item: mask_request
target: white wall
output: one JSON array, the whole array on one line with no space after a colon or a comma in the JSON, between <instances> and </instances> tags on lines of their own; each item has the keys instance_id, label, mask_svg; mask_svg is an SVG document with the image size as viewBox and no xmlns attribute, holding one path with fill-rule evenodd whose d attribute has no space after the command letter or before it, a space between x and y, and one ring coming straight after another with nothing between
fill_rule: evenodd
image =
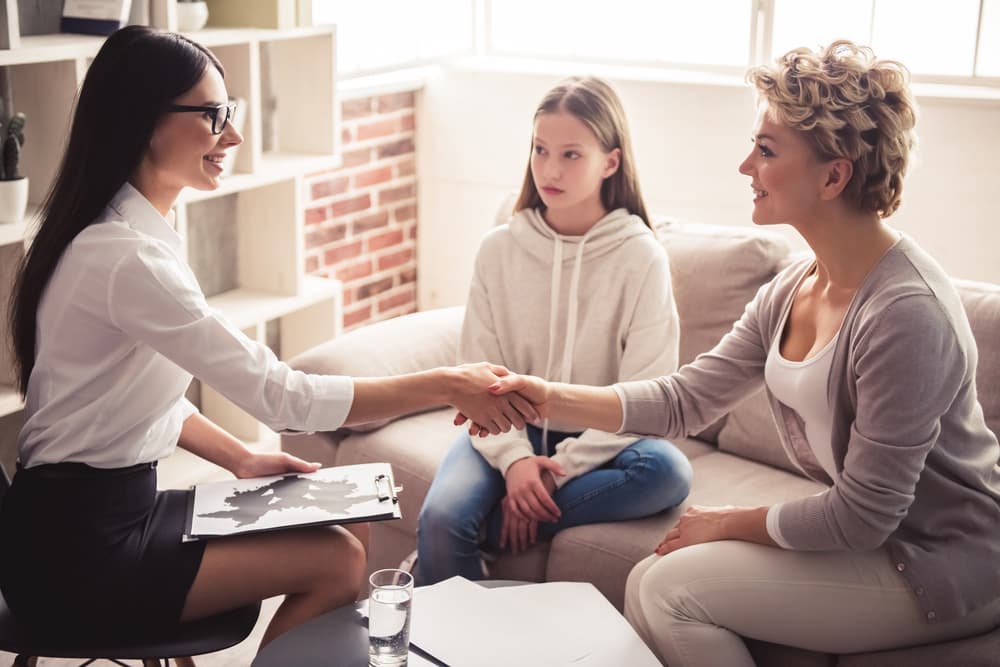
<instances>
[{"instance_id":1,"label":"white wall","mask_svg":"<svg viewBox=\"0 0 1000 667\"><path fill-rule=\"evenodd\" d=\"M464 303L478 241L489 228L503 196L520 185L527 162L533 109L560 73L514 73L461 64L440 69L427 82L418 111L419 211L419 306L424 309ZM737 173L737 166L749 149L754 110L751 91L742 82L721 80L714 84L613 79L628 114L643 193L651 212L722 224L749 225L752 205L749 179ZM903 206L889 222L917 240L954 276L1000 283L1000 204L1000 100L959 100L917 97L922 112L917 127L921 142L919 161L906 179Z\"/></svg>"}]
</instances>

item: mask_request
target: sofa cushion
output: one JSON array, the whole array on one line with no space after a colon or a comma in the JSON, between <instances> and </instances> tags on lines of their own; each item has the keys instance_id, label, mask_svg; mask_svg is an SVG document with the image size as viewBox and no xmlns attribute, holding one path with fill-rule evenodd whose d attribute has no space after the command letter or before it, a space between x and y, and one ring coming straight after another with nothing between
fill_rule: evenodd
<instances>
[{"instance_id":1,"label":"sofa cushion","mask_svg":"<svg viewBox=\"0 0 1000 667\"><path fill-rule=\"evenodd\" d=\"M701 224L670 218L654 218L653 226L670 259L672 284L681 324L680 364L688 363L698 355L711 349L731 328L760 286L768 281L787 263L789 243L776 233L758 228ZM776 434L772 442L761 432L760 444L771 452L759 460L770 463L783 456ZM722 418L697 436L714 443L727 419ZM758 442L756 432L748 442Z\"/></svg>"},{"instance_id":2,"label":"sofa cushion","mask_svg":"<svg viewBox=\"0 0 1000 667\"><path fill-rule=\"evenodd\" d=\"M988 425L994 433L1000 435L1000 364L1000 285L961 280L954 280L968 317L978 348L977 387L979 399Z\"/></svg>"},{"instance_id":3,"label":"sofa cushion","mask_svg":"<svg viewBox=\"0 0 1000 667\"><path fill-rule=\"evenodd\" d=\"M777 429L770 410L765 389L761 388L743 401L728 415L717 437L718 449L755 461L780 468L801 475L798 467L789 459L781 444Z\"/></svg>"},{"instance_id":4,"label":"sofa cushion","mask_svg":"<svg viewBox=\"0 0 1000 667\"><path fill-rule=\"evenodd\" d=\"M940 667L944 664L965 667L995 667L1000 661L1000 628L987 633L946 642L885 651L840 656L837 667Z\"/></svg>"},{"instance_id":5,"label":"sofa cushion","mask_svg":"<svg viewBox=\"0 0 1000 667\"><path fill-rule=\"evenodd\" d=\"M375 323L337 337L292 358L288 363L294 368L310 373L344 375L355 377L379 377L417 372L443 366L454 366L457 358L457 347L464 315L464 307L451 307L415 313ZM387 419L349 427L350 431L369 431L380 427L391 421Z\"/></svg>"},{"instance_id":6,"label":"sofa cushion","mask_svg":"<svg viewBox=\"0 0 1000 667\"><path fill-rule=\"evenodd\" d=\"M773 277L789 252L788 242L778 234L757 228L701 224L669 218L654 218L654 229L668 254L671 266L673 288L681 323L680 364L688 363L697 355L712 348L742 314L746 305L755 295L759 287Z\"/></svg>"}]
</instances>

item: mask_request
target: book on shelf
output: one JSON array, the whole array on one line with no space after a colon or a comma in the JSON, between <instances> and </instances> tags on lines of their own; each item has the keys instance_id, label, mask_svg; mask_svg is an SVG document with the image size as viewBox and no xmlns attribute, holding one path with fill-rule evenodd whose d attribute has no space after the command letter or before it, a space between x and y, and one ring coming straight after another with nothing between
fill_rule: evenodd
<instances>
[{"instance_id":1,"label":"book on shelf","mask_svg":"<svg viewBox=\"0 0 1000 667\"><path fill-rule=\"evenodd\" d=\"M132 0L65 0L63 7L61 26L61 31L67 33L78 33L100 35L109 35L128 23L131 10Z\"/></svg>"},{"instance_id":2,"label":"book on shelf","mask_svg":"<svg viewBox=\"0 0 1000 667\"><path fill-rule=\"evenodd\" d=\"M187 524L184 536L185 541L278 530L292 527L341 524L402 518L397 493L401 490L395 485L390 463L370 463L325 468L309 473L297 473L196 484L189 492Z\"/></svg>"}]
</instances>

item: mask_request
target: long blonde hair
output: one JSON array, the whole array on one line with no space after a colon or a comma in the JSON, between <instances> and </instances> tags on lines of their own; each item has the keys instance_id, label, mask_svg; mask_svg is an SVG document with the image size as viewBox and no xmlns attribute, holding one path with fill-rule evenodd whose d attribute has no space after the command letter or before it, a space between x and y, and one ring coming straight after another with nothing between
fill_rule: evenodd
<instances>
[{"instance_id":1,"label":"long blonde hair","mask_svg":"<svg viewBox=\"0 0 1000 667\"><path fill-rule=\"evenodd\" d=\"M627 123L623 108L615 91L608 83L598 77L571 77L562 81L549 91L538 106L533 118L545 113L564 112L571 114L588 126L595 136L605 153L620 149L620 164L616 172L604 180L601 187L601 199L603 207L609 211L623 207L630 213L638 216L650 227L649 220L638 183ZM532 137L528 164L521 190L514 207L514 213L529 208L546 208L537 190L531 171L531 154L534 149L534 137Z\"/></svg>"}]
</instances>

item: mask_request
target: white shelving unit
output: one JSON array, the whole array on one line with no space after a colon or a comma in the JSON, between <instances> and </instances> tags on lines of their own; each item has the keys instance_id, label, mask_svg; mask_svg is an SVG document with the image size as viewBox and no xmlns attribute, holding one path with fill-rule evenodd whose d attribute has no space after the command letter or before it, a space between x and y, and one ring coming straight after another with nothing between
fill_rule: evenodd
<instances>
[{"instance_id":1,"label":"white shelving unit","mask_svg":"<svg viewBox=\"0 0 1000 667\"><path fill-rule=\"evenodd\" d=\"M339 334L342 317L342 291L339 281L304 276L304 175L340 165L339 106L336 93L336 31L331 26L279 30L244 28L202 30L188 36L211 49L225 65L228 93L243 100L239 109L245 140L236 156L233 173L225 176L219 189L207 192L184 190L175 208L177 229L186 240L186 255L212 304L252 339L271 344L280 358L288 357ZM74 103L88 67L104 38L64 34L19 37L17 49L0 49L0 66L8 68L16 108L28 115L27 140L21 167L30 180L29 213L23 224L0 224L0 306L7 310L14 269L32 238L32 220L53 182L67 140ZM271 443L275 439L264 427L206 386L197 391L204 414L248 442ZM0 418L17 413L24 406L13 385L12 363L4 345L0 353ZM278 144L266 151L262 132L265 109L271 114L268 141ZM0 331L6 341L9 326L4 316ZM266 94L275 98L276 105L261 103Z\"/></svg>"}]
</instances>

